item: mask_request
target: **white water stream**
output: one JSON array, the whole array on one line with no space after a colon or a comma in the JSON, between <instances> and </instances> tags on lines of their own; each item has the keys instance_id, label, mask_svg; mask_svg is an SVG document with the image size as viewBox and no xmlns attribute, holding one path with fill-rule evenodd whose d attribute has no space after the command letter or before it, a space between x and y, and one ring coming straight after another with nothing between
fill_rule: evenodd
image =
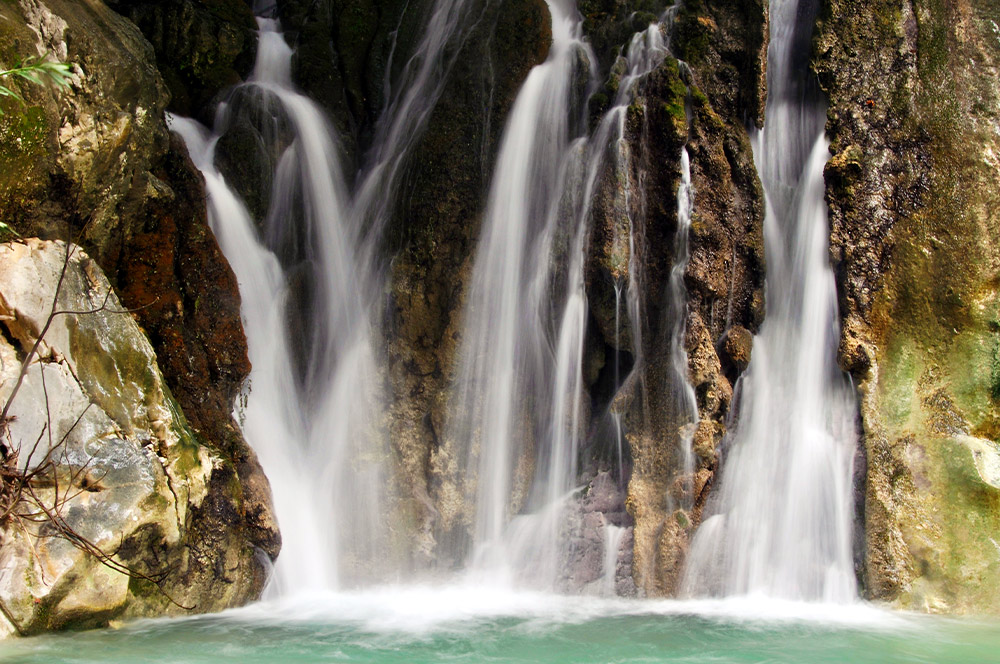
<instances>
[{"instance_id":1,"label":"white water stream","mask_svg":"<svg viewBox=\"0 0 1000 664\"><path fill-rule=\"evenodd\" d=\"M591 76L596 65L588 44L581 40L579 16L573 3L552 0L553 44L548 60L530 73L510 114L494 177L466 310L460 376L454 395L449 436L468 444L468 477L475 477L475 524L473 536L473 573L495 582L556 590L564 573L571 516L567 511L578 480L578 458L584 418L583 352L587 315L584 273L595 188L608 160L613 160L620 172L628 173L629 145L625 137L625 119L639 81L662 62L667 52L659 24L635 35L627 53L627 67L614 102L591 137L571 138L571 132L582 126L584 90L573 88L581 66L589 66ZM632 236L628 238L631 260L627 313L634 318L638 300ZM633 348L641 348L640 325L633 324ZM534 460L534 470L522 466L525 458ZM626 197L635 184L625 186Z\"/></svg>"},{"instance_id":2,"label":"white water stream","mask_svg":"<svg viewBox=\"0 0 1000 664\"><path fill-rule=\"evenodd\" d=\"M669 300L667 310L670 327L670 354L672 374L670 384L674 402L671 417L679 433L677 444L680 467L685 489L682 507L689 510L693 503L693 480L695 465L692 443L699 418L699 413L695 391L688 378L688 357L685 346L687 326L687 291L684 280L690 257L689 236L694 208L694 195L692 183L690 157L685 146L681 153L681 178L677 195L677 229L675 235L674 259L668 283Z\"/></svg>"},{"instance_id":3,"label":"white water stream","mask_svg":"<svg viewBox=\"0 0 1000 664\"><path fill-rule=\"evenodd\" d=\"M386 504L390 467L387 436L381 424L384 400L379 381L379 354L373 342L381 300L383 272L375 257L402 167L435 104L458 49L448 50L459 27L468 18L465 0L438 0L414 57L405 65L398 94L387 95L388 114L381 124L353 196L341 170L339 140L319 106L295 90L291 81L291 53L275 20L261 19L257 63L251 79L235 91L230 103L249 105L266 126L261 132L277 144L283 124L292 138L278 158L270 207L259 229L223 179L214 163L216 142L234 120L229 104L220 105L214 136L189 119L170 117L172 128L184 138L194 161L206 176L210 223L239 280L252 369L243 406L237 415L271 482L283 546L270 592L274 594L328 590L365 580L392 564L385 556L391 526ZM303 270L311 290L307 304L309 328L297 332L289 327L291 294L301 294ZM278 259L289 255L299 262L291 272ZM305 353L304 369L296 370L295 353Z\"/></svg>"},{"instance_id":4,"label":"white water stream","mask_svg":"<svg viewBox=\"0 0 1000 664\"><path fill-rule=\"evenodd\" d=\"M575 483L581 412L581 356L587 309L582 280L584 230L562 207L569 173L581 142L571 140L572 126L581 122L583 91L572 89L579 66L593 63L589 48L581 40L579 19L572 1L549 0L554 38L548 59L530 72L510 113L494 175L467 303L459 375L453 397L448 436L467 450L469 473L477 479L471 491L476 508L473 533L474 568L501 584L527 573L533 582L551 586L558 572L558 530L562 520L560 505ZM527 489L530 469L516 467L519 459L534 444L538 457L533 488ZM510 521L531 492L531 514Z\"/></svg>"},{"instance_id":5,"label":"white water stream","mask_svg":"<svg viewBox=\"0 0 1000 664\"><path fill-rule=\"evenodd\" d=\"M728 450L714 498L690 549L684 585L688 595L764 595L777 598L850 603L856 596L851 547L852 502L851 475L856 433L853 393L835 361L839 337L835 285L828 257L828 226L822 172L829 153L824 133L826 114L822 97L809 86L808 56L815 6L810 0L773 0L771 4L771 40L768 57L768 96L765 128L753 137L754 154L766 195L767 316L754 343L751 363L742 381L738 420L726 444Z\"/></svg>"},{"instance_id":6,"label":"white water stream","mask_svg":"<svg viewBox=\"0 0 1000 664\"><path fill-rule=\"evenodd\" d=\"M298 387L292 357L296 349L287 327L288 279L272 250L260 244L256 228L245 208L230 191L214 166L215 137L209 137L193 121L173 117L171 125L186 140L193 159L205 175L210 204L209 221L237 276L243 302L243 316L253 368L242 416L245 434L257 452L273 487L275 506L284 541L274 590L326 589L338 587L343 555L377 545L349 525L359 513L377 521L380 511L378 488L379 463L367 464L360 474L351 465L359 456L372 454L370 443L378 444L378 437L367 435L377 412L375 352L371 347L364 265L359 265L358 230L346 213L347 195L337 158L339 152L323 114L316 105L290 87L290 51L272 21L262 20L257 66L249 84L264 103L278 101L296 136L281 158L275 177L275 193L266 223L280 224L291 217L295 191L300 193L304 208L302 233L311 249L322 315L329 323L313 333L317 334L303 388ZM222 133L228 121L227 109L221 108L217 122Z\"/></svg>"}]
</instances>

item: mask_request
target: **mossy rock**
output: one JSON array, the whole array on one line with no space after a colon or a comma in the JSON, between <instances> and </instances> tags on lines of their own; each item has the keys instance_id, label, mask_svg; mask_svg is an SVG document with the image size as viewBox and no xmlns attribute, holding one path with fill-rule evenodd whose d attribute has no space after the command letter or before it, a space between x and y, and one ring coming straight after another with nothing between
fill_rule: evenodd
<instances>
[{"instance_id":1,"label":"mossy rock","mask_svg":"<svg viewBox=\"0 0 1000 664\"><path fill-rule=\"evenodd\" d=\"M839 0L827 0L817 32L815 65L830 99L828 126L834 154L827 168L827 197L831 212L831 250L838 278L843 321L842 364L853 372L859 388L867 470L864 507L866 534L864 585L869 596L923 611L999 612L995 540L1000 541L997 490L980 464L994 453L999 436L997 326L999 273L1000 196L996 188L998 138L989 127L1000 115L1000 85L981 73L1000 64L1000 46L991 23L1000 20L1000 7L984 0L961 3L919 0L911 5L879 0L852 5L848 14Z\"/></svg>"}]
</instances>

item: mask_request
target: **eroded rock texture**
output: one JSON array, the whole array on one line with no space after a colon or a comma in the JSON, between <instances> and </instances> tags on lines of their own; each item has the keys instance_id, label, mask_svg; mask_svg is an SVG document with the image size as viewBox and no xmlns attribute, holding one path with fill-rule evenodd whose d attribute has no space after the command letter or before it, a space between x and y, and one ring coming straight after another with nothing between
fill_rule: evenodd
<instances>
[{"instance_id":1,"label":"eroded rock texture","mask_svg":"<svg viewBox=\"0 0 1000 664\"><path fill-rule=\"evenodd\" d=\"M150 46L135 26L101 2L27 1L0 6L0 60L7 65L28 54L49 53L73 66L71 89L65 92L21 83L25 107L7 100L0 121L0 219L21 235L73 240L81 244L108 276L123 306L130 309L148 335L166 383L191 427L191 435L220 459L203 499L184 514L191 564L184 578L177 576L170 581L204 596L197 609L208 610L246 601L261 591L267 557L275 557L281 542L271 515L270 490L253 454L231 419L234 400L249 369L235 279L206 224L203 184L180 145L169 136L163 114L168 98ZM239 565L216 565L220 552L231 550ZM162 610L181 611L164 601Z\"/></svg>"},{"instance_id":2,"label":"eroded rock texture","mask_svg":"<svg viewBox=\"0 0 1000 664\"><path fill-rule=\"evenodd\" d=\"M863 524L860 574L868 597L894 601L906 608L936 611L1000 611L1000 490L996 479L1000 350L997 285L1000 272L997 159L1000 130L1000 88L997 76L1000 59L1000 8L992 1L879 0L851 3L828 0L816 41L816 67L830 99L828 130L834 152L826 173L831 219L831 252L838 276L843 324L841 364L853 374L859 389L867 474L858 489L859 523Z\"/></svg>"},{"instance_id":3,"label":"eroded rock texture","mask_svg":"<svg viewBox=\"0 0 1000 664\"><path fill-rule=\"evenodd\" d=\"M656 596L674 593L690 537L697 525L716 467L736 380L748 361L752 337L763 316L763 203L745 125L760 118L767 11L758 3L688 2L669 28L673 54L686 60L686 64L670 56L643 82L627 115L625 144L608 164L597 193L588 280L588 296L599 337L591 343L592 351L608 365L623 353L637 368L613 398L609 409L623 413L630 457L627 506L634 523L633 577L640 592ZM671 367L671 335L677 322L670 312L669 278L674 265L682 148L690 154L693 206L689 262L684 278L688 301L678 307L685 326L684 347L689 360L684 376L695 389L700 423L692 430L680 405L680 385ZM632 279L637 285L640 329L615 333L616 281L620 286ZM613 95L623 64L617 64L598 99ZM685 469L683 447L693 445L694 469ZM615 240L631 236L631 245Z\"/></svg>"},{"instance_id":4,"label":"eroded rock texture","mask_svg":"<svg viewBox=\"0 0 1000 664\"><path fill-rule=\"evenodd\" d=\"M4 616L0 632L26 634L54 628L102 625L117 617L218 609L243 602L263 583L264 569L236 523L212 513L221 489L231 499L232 464L198 440L167 387L149 341L119 300L97 263L76 246L34 239L0 245L0 307L4 330L0 345L0 397L9 407L3 454L10 465L24 474L38 473L26 485L7 474L2 489L6 505L14 502L10 516L5 516L0 554L0 598ZM209 538L206 526L217 532Z\"/></svg>"}]
</instances>

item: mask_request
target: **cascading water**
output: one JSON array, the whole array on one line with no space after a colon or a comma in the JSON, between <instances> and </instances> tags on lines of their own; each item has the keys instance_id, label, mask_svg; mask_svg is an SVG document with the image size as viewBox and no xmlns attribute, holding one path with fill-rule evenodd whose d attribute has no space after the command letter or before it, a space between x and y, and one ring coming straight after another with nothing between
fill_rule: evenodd
<instances>
[{"instance_id":1,"label":"cascading water","mask_svg":"<svg viewBox=\"0 0 1000 664\"><path fill-rule=\"evenodd\" d=\"M618 562L621 545L627 530L623 527L607 524L604 528L605 533L604 552L602 568L601 591L603 595L615 596L615 585L617 580Z\"/></svg>"},{"instance_id":2,"label":"cascading water","mask_svg":"<svg viewBox=\"0 0 1000 664\"><path fill-rule=\"evenodd\" d=\"M678 189L677 230L675 234L675 245L674 258L668 284L669 298L667 312L671 327L670 354L672 373L670 386L674 395L673 411L668 418L679 427L678 449L680 460L680 470L685 482L685 508L690 510L693 497L691 488L695 469L692 442L699 419L699 413L695 391L688 379L688 358L685 346L685 338L687 327L687 291L684 280L690 256L689 247L689 234L693 212L693 195L689 152L685 146L681 154L681 181Z\"/></svg>"},{"instance_id":3,"label":"cascading water","mask_svg":"<svg viewBox=\"0 0 1000 664\"><path fill-rule=\"evenodd\" d=\"M419 139L443 91L447 76L461 51L461 46L478 19L474 11L478 3L468 0L436 0L422 38L393 88L391 58L385 76L385 103L376 126L376 134L362 170L352 210L353 216L359 218L366 229L369 245L373 250L378 244L386 222L392 214L398 182L409 155Z\"/></svg>"},{"instance_id":4,"label":"cascading water","mask_svg":"<svg viewBox=\"0 0 1000 664\"><path fill-rule=\"evenodd\" d=\"M271 480L285 541L275 587L284 591L331 588L359 577L358 569L387 546L388 441L380 427L379 358L372 340L383 278L375 252L408 154L442 90L444 77L459 48L447 48L474 20L462 0L439 0L417 52L404 69L396 94L386 82L387 102L352 197L340 171L338 145L319 108L291 88L290 53L273 21L264 20L255 76L229 102L220 109L216 132L224 133L238 103L256 103L286 137L276 158L270 207L258 230L214 166L215 141L187 120L173 119L208 181L212 225L240 280L253 369L244 427ZM587 89L580 71L595 69L592 52L581 38L579 16L570 0L550 0L554 40L548 60L530 73L511 112L498 158L469 293L459 370L446 437L466 448L469 490L475 505L472 539L473 568L498 578L557 588L566 545L566 503L578 479L577 460L585 412L582 359L587 320L584 269L595 187L609 159L627 174L630 157L624 122L637 85L669 52L658 24L634 36L616 100L591 137L572 138L585 126ZM679 390L677 422L697 423L697 409L685 378L683 284L691 210L690 166L683 152L677 242L670 283L671 355ZM286 320L296 272L308 270L307 328L297 344ZM632 263L627 287L617 282L618 306L632 319L633 349L642 349L638 311L639 270ZM778 191L777 179L764 168L771 208L783 210L813 197ZM781 304L771 292L771 321L792 320L809 298ZM702 548L709 533L741 533L721 516L707 522L695 545ZM757 140L759 162L769 166L770 133ZM754 367L762 366L769 342L759 342ZM608 547L623 533L605 526ZM803 283L823 282L810 271ZM791 330L777 342L787 349ZM629 233L629 255L634 263L635 249ZM770 262L777 276L782 258ZM753 388L751 370L744 389ZM820 421L797 415L791 420Z\"/></svg>"},{"instance_id":5,"label":"cascading water","mask_svg":"<svg viewBox=\"0 0 1000 664\"><path fill-rule=\"evenodd\" d=\"M754 343L752 361L742 380L738 421L732 431L717 493L691 545L683 586L688 595L764 595L787 599L850 602L856 595L851 549L851 476L855 437L855 409L851 388L836 363L838 333L835 285L828 259L828 227L824 197L823 169L829 149L824 134L825 104L808 70L811 33L817 9L815 0L774 0L771 4L771 42L768 55L768 92L766 128L753 138L754 155L766 194L767 317Z\"/></svg>"},{"instance_id":6,"label":"cascading water","mask_svg":"<svg viewBox=\"0 0 1000 664\"><path fill-rule=\"evenodd\" d=\"M291 52L272 20L262 20L257 65L250 82L245 85L243 102L279 110L293 137L280 158L274 179L274 196L262 231L270 246L261 246L251 217L228 188L213 164L216 140L199 139L199 129L192 121L174 118L171 126L185 138L192 156L205 175L210 204L210 223L240 282L244 321L253 369L242 415L244 429L274 487L275 507L284 538L283 551L276 572L276 590L328 589L338 586L343 555L359 556L378 545L378 527L363 532L350 526L360 513L376 524L381 514L378 477L379 437L370 433L377 411L376 365L368 312L373 289L371 267L362 263L364 252L359 250L358 228L346 212L347 195L337 159L339 151L320 109L290 87ZM289 233L301 233L316 294L316 307L323 322L312 330L305 380L296 380L295 349L286 322L290 281L278 259ZM217 121L218 134L224 132L230 120L229 107L222 106ZM296 214L295 205L302 205L302 228L290 229L286 223ZM352 467L363 457L368 461L361 472Z\"/></svg>"},{"instance_id":7,"label":"cascading water","mask_svg":"<svg viewBox=\"0 0 1000 664\"><path fill-rule=\"evenodd\" d=\"M558 587L566 553L567 501L575 487L583 414L582 356L587 314L584 271L595 187L607 159L629 161L624 121L638 81L660 63L667 53L658 24L634 37L616 99L591 138L569 139L573 127L582 126L583 90L572 87L581 64L594 69L592 53L580 37L579 17L572 3L550 2L554 37L549 59L532 71L520 92L508 122L493 183L470 291L449 437L467 444L469 475L475 477L474 569L502 582L528 583L535 587ZM629 315L634 316L636 284L630 282ZM534 459L533 480L529 480L525 459Z\"/></svg>"},{"instance_id":8,"label":"cascading water","mask_svg":"<svg viewBox=\"0 0 1000 664\"><path fill-rule=\"evenodd\" d=\"M371 577L385 564L390 527L387 503L388 438L380 423L379 355L373 343L384 274L375 257L402 167L443 89L444 78L461 49L450 47L467 33L470 3L460 0L438 0L414 56L406 63L395 95L387 86L387 108L352 198L341 171L338 140L319 106L294 90L291 81L291 52L273 19L258 19L261 30L256 67L249 82L237 88L218 113L214 138L189 119L171 118L173 128L185 139L195 162L205 175L210 205L210 223L240 283L252 370L240 416L246 437L257 452L271 483L284 543L270 592L323 591ZM256 227L245 207L229 189L215 165L216 142L238 118L251 117L266 148L276 153L270 208ZM297 314L293 316L292 297L299 297Z\"/></svg>"},{"instance_id":9,"label":"cascading water","mask_svg":"<svg viewBox=\"0 0 1000 664\"><path fill-rule=\"evenodd\" d=\"M579 227L566 227L560 204L577 142L570 141L571 123L582 121L582 91L572 89L577 67L589 59L572 3L553 0L549 4L552 15L553 41L548 61L532 69L511 110L495 172L469 294L458 381L454 393L449 437L470 451L467 462L478 481L474 489L476 510L473 537L477 567L508 578L514 573L510 565L533 570L534 579L550 582L556 575L557 552L555 546L560 500L573 483L580 414L580 366L586 310L575 252L558 245L557 232L570 236L574 246L581 242ZM533 504L538 513L509 527L511 513L527 492L515 484L527 482L528 469L516 467L530 441L549 443L540 449ZM551 259L558 252L570 263L561 284ZM552 303L552 290L562 294Z\"/></svg>"}]
</instances>

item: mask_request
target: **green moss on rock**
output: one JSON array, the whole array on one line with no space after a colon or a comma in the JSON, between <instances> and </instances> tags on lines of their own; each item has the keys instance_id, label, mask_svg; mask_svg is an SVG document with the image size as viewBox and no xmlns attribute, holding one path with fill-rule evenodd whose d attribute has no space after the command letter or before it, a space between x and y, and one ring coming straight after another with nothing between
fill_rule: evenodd
<instances>
[{"instance_id":1,"label":"green moss on rock","mask_svg":"<svg viewBox=\"0 0 1000 664\"><path fill-rule=\"evenodd\" d=\"M983 72L1000 66L1000 46L992 27L1000 8L984 0L959 3L929 0L906 3L872 0L846 8L840 0L827 0L817 39L816 67L830 98L829 124L834 154L827 169L827 194L831 209L831 249L840 279L841 312L843 317L842 363L858 379L868 472L863 491L866 533L864 584L870 597L895 601L904 607L931 611L1000 612L996 542L1000 542L997 491L979 465L994 453L998 437L996 321L1000 278L1000 194L995 186L1000 142L992 128L1000 116L1000 86Z\"/></svg>"}]
</instances>

